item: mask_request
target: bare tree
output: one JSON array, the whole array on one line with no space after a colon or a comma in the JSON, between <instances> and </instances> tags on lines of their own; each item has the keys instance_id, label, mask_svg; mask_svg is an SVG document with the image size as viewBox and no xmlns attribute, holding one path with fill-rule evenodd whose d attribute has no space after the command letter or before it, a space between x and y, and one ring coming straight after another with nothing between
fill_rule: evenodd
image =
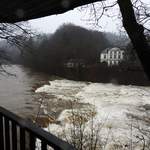
<instances>
[{"instance_id":1,"label":"bare tree","mask_svg":"<svg viewBox=\"0 0 150 150\"><path fill-rule=\"evenodd\" d=\"M2 44L3 42L3 41L8 41L7 42L10 46L20 47L19 48L23 46L25 41L30 38L34 34L31 30L28 23L26 22L22 22L18 23L0 23L0 40ZM0 47L0 73L3 74L12 75L11 73L7 72L7 71L3 66L3 64L10 64L11 61L8 56L6 51L6 45L5 46L5 47ZM5 42L3 43L7 44L6 43L6 42Z\"/></svg>"},{"instance_id":2,"label":"bare tree","mask_svg":"<svg viewBox=\"0 0 150 150\"><path fill-rule=\"evenodd\" d=\"M90 4L83 6L82 5L79 9L80 11L84 11L87 15L89 17L84 17L86 18L85 20L89 23L96 26L101 27L101 21L102 17L113 17L115 19L121 19L121 14L119 10L118 0L106 0L106 1L102 1L95 3ZM135 17L136 15L137 22L143 25L145 30L150 31L150 26L149 28L150 20L150 3L143 2L143 0L130 0L132 1L132 5L135 12Z\"/></svg>"},{"instance_id":3,"label":"bare tree","mask_svg":"<svg viewBox=\"0 0 150 150\"><path fill-rule=\"evenodd\" d=\"M149 31L149 27L148 29L147 24L149 24L150 18L150 10L149 5L147 5L141 0L135 0L131 2L131 0L116 0L109 2L111 1L107 0L106 2L103 1L99 3L88 5L86 7L90 8L90 13L92 18L93 18L97 25L99 25L100 20L102 16L106 15L110 16L111 14L106 12L109 10L107 9L112 8L112 10L114 6L119 9L122 17L122 22L125 29L133 45L136 50L138 57L139 57L145 71L150 79L150 72L149 68L150 62L149 63L150 55L150 47L148 43L147 39L145 35L145 28L148 32ZM114 12L112 12L112 15L114 15Z\"/></svg>"},{"instance_id":4,"label":"bare tree","mask_svg":"<svg viewBox=\"0 0 150 150\"><path fill-rule=\"evenodd\" d=\"M129 37L130 38L133 45L136 50L138 57L139 57L144 69L147 74L150 80L149 60L150 56L150 45L149 47L148 42L145 35L144 34L144 29L143 25L142 25L137 22L133 7L133 3L132 5L131 0L118 0L118 5L119 5L122 16L122 19L123 25L125 29L126 30Z\"/></svg>"},{"instance_id":5,"label":"bare tree","mask_svg":"<svg viewBox=\"0 0 150 150\"><path fill-rule=\"evenodd\" d=\"M138 22L139 23L143 25L145 30L149 32L150 32L150 25L149 27L150 23L150 3L145 3L141 0L135 0L132 2L135 13L136 18Z\"/></svg>"},{"instance_id":6,"label":"bare tree","mask_svg":"<svg viewBox=\"0 0 150 150\"><path fill-rule=\"evenodd\" d=\"M0 23L0 39L8 40L6 41L10 44L12 44L17 46L21 46L24 40L33 34L33 33L30 28L27 22L25 23L26 22L22 22L20 23L12 23L14 24L6 23Z\"/></svg>"}]
</instances>

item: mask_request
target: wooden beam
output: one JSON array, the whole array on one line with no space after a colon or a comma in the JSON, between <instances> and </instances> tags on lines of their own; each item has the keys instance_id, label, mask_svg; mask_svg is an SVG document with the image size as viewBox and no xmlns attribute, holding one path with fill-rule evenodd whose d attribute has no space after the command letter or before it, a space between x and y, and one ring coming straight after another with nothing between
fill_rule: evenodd
<instances>
[{"instance_id":1,"label":"wooden beam","mask_svg":"<svg viewBox=\"0 0 150 150\"><path fill-rule=\"evenodd\" d=\"M1 24L3 22L12 23L22 21L26 21L28 20L42 17L56 14L60 14L73 9L79 6L80 6L95 2L101 1L103 0L43 0L29 0L31 1L25 0L2 0L0 6L0 20Z\"/></svg>"}]
</instances>

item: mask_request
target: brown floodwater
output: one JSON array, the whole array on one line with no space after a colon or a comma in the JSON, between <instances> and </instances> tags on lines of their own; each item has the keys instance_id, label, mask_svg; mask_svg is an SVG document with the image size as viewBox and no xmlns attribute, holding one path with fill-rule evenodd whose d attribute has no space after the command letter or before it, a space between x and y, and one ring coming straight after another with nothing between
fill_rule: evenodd
<instances>
[{"instance_id":1,"label":"brown floodwater","mask_svg":"<svg viewBox=\"0 0 150 150\"><path fill-rule=\"evenodd\" d=\"M6 74L4 75L0 74L0 106L1 106L21 116L26 118L32 114L36 114L38 110L39 104L38 100L40 96L33 91L38 87L39 87L49 81L49 75L46 74L33 71L31 69L23 67L24 66L18 65L13 65L9 66L4 66L7 72L8 72L14 75L10 75Z\"/></svg>"}]
</instances>

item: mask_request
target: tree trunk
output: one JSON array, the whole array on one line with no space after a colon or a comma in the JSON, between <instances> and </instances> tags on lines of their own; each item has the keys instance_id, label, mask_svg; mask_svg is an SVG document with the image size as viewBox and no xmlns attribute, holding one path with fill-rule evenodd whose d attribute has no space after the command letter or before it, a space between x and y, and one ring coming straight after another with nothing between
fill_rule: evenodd
<instances>
[{"instance_id":1,"label":"tree trunk","mask_svg":"<svg viewBox=\"0 0 150 150\"><path fill-rule=\"evenodd\" d=\"M136 50L137 54L146 73L150 81L150 46L149 46L145 36L144 34L144 30L143 26L137 23L133 8L133 6L131 2L131 0L118 0L118 5L119 5L123 20L123 25L125 29L126 30L129 37L130 38L133 45Z\"/></svg>"}]
</instances>

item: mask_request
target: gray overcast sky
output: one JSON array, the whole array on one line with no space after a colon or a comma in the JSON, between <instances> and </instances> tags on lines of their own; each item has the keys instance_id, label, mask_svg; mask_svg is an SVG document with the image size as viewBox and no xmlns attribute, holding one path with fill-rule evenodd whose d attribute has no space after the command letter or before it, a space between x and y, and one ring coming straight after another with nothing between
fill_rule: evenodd
<instances>
[{"instance_id":1,"label":"gray overcast sky","mask_svg":"<svg viewBox=\"0 0 150 150\"><path fill-rule=\"evenodd\" d=\"M37 30L39 32L49 33L53 33L59 26L65 23L72 23L76 25L82 26L89 29L97 29L93 25L89 25L89 22L88 22L82 19L85 19L85 12L80 12L76 7L76 9L69 11L63 14L55 15L50 16L41 18L39 19L30 20L29 22L30 22L32 28ZM97 28L98 31L99 30L103 30L112 32L116 32L117 30L117 28L116 23L114 19L110 18L102 17L100 25L103 27L101 28Z\"/></svg>"},{"instance_id":2,"label":"gray overcast sky","mask_svg":"<svg viewBox=\"0 0 150 150\"><path fill-rule=\"evenodd\" d=\"M117 15L118 15L119 10L118 6L116 6L110 9L106 13L110 15L111 14L116 15L116 17L111 17L103 16L100 21L100 26L103 28L97 28L92 25L89 25L89 22L84 20L83 22L83 19L89 18L89 14L84 11L80 12L78 8L75 9L67 12L63 14L50 16L37 19L31 20L29 22L31 25L31 27L39 32L47 33L51 33L55 32L57 28L61 25L65 23L72 23L76 25L77 25L90 29L96 29L100 31L115 32L119 32L119 29L121 29L121 19L118 19ZM145 2L147 6L150 6L150 0L140 0L144 2ZM115 0L107 0L108 5L109 4L113 4L111 3L117 0ZM97 2L96 4L98 4Z\"/></svg>"}]
</instances>

